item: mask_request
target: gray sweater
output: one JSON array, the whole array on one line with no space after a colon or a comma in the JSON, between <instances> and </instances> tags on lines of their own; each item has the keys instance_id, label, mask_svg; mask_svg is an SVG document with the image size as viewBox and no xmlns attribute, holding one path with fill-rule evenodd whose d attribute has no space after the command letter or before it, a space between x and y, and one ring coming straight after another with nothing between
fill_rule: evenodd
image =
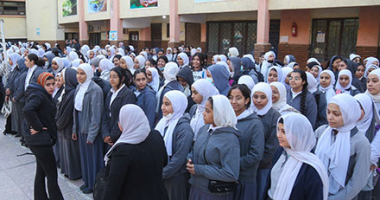
<instances>
[{"instance_id":1,"label":"gray sweater","mask_svg":"<svg viewBox=\"0 0 380 200\"><path fill-rule=\"evenodd\" d=\"M277 137L277 122L279 117L281 116L279 112L272 108L266 113L268 114L261 116L259 116L262 122L264 128L265 146L263 159L261 161L259 167L261 169L268 169L271 167L272 163L273 156L277 149L279 145L279 143Z\"/></svg>"},{"instance_id":2,"label":"gray sweater","mask_svg":"<svg viewBox=\"0 0 380 200\"><path fill-rule=\"evenodd\" d=\"M187 160L187 156L191 149L194 135L189 123L190 122L190 118L188 114L186 114L180 118L176 126L173 131L173 139L172 150L173 154L169 159L168 163L163 169L163 179L168 179L182 174L187 173L186 166Z\"/></svg>"},{"instance_id":3,"label":"gray sweater","mask_svg":"<svg viewBox=\"0 0 380 200\"><path fill-rule=\"evenodd\" d=\"M345 188L341 189L336 195L329 195L328 200L350 200L356 197L362 189L363 189L367 182L371 164L370 160L371 150L370 144L364 133L358 132L356 127L351 130L350 147L350 157L349 162L346 179L346 183ZM324 125L317 129L315 132L317 139L321 136L328 126Z\"/></svg>"},{"instance_id":4,"label":"gray sweater","mask_svg":"<svg viewBox=\"0 0 380 200\"><path fill-rule=\"evenodd\" d=\"M78 133L78 123L80 123L81 127L80 133L88 134L87 141L94 142L99 132L101 123L101 119L103 107L103 94L102 90L95 82L91 81L86 92L84 96L83 103L81 120L82 121L78 122L77 112L74 108L74 114L73 133ZM78 85L75 92L75 97L80 86Z\"/></svg>"},{"instance_id":5,"label":"gray sweater","mask_svg":"<svg viewBox=\"0 0 380 200\"><path fill-rule=\"evenodd\" d=\"M238 138L240 143L240 171L239 180L246 182L254 182L256 179L257 171L260 162L263 157L265 140L264 137L264 128L262 123L260 119L256 114L257 113L252 113L252 114L242 119L238 120L237 126L238 130L243 134Z\"/></svg>"},{"instance_id":6,"label":"gray sweater","mask_svg":"<svg viewBox=\"0 0 380 200\"><path fill-rule=\"evenodd\" d=\"M313 127L315 127L318 113L318 110L315 98L314 97L310 92L307 92L305 101L306 115L305 115L308 119ZM292 91L288 89L287 94L287 102L288 104L296 109L301 112L301 99L302 93L298 95L293 99Z\"/></svg>"},{"instance_id":7,"label":"gray sweater","mask_svg":"<svg viewBox=\"0 0 380 200\"><path fill-rule=\"evenodd\" d=\"M195 174L191 176L190 183L193 186L206 193L212 194L208 188L209 181L214 180L228 182L234 182L238 180L239 176L240 145L239 144L238 136L240 132L233 128L229 127L217 129L209 134L208 130L210 125L206 124L199 130L197 140L196 140L193 148L194 152L193 159Z\"/></svg>"}]
</instances>

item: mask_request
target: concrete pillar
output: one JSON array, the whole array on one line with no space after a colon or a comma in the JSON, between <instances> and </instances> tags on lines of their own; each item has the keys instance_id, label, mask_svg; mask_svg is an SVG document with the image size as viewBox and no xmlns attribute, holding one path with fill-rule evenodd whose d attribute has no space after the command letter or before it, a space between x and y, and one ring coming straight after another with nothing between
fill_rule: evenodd
<instances>
[{"instance_id":1,"label":"concrete pillar","mask_svg":"<svg viewBox=\"0 0 380 200\"><path fill-rule=\"evenodd\" d=\"M110 27L110 31L117 31L117 41L111 41L110 43L113 45L118 45L119 42L123 41L123 26L122 21L120 18L120 0L111 0L111 8Z\"/></svg>"},{"instance_id":2,"label":"concrete pillar","mask_svg":"<svg viewBox=\"0 0 380 200\"><path fill-rule=\"evenodd\" d=\"M178 46L180 43L180 18L178 14L178 0L170 0L170 39L168 45L168 46L173 48L174 47Z\"/></svg>"},{"instance_id":3,"label":"concrete pillar","mask_svg":"<svg viewBox=\"0 0 380 200\"><path fill-rule=\"evenodd\" d=\"M270 15L268 7L268 0L258 0L258 7L257 28L257 42L255 45L255 59L258 60L260 53L265 52L270 50L271 45L269 42L269 37L270 19Z\"/></svg>"},{"instance_id":4,"label":"concrete pillar","mask_svg":"<svg viewBox=\"0 0 380 200\"><path fill-rule=\"evenodd\" d=\"M148 48L152 47L151 44L151 27L146 27L148 28L144 28L140 29L139 34L138 48L140 49L140 50L145 47L150 47Z\"/></svg>"},{"instance_id":5,"label":"concrete pillar","mask_svg":"<svg viewBox=\"0 0 380 200\"><path fill-rule=\"evenodd\" d=\"M89 38L88 29L88 25L86 21L85 22L85 18L84 14L85 10L86 10L84 5L84 1L78 1L77 7L78 11L79 23L79 41L81 45L86 44L88 44Z\"/></svg>"}]
</instances>

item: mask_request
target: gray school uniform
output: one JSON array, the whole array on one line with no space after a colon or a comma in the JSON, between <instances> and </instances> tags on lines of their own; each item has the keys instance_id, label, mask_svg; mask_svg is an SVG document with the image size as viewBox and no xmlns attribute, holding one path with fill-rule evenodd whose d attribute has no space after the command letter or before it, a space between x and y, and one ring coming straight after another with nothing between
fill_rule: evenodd
<instances>
[{"instance_id":1,"label":"gray school uniform","mask_svg":"<svg viewBox=\"0 0 380 200\"><path fill-rule=\"evenodd\" d=\"M318 110L314 96L309 92L307 92L305 101L306 115L305 115L308 119L313 127L315 127L317 118ZM302 93L298 95L293 99L292 91L288 89L287 94L287 104L288 104L296 109L301 112L301 99Z\"/></svg>"},{"instance_id":2,"label":"gray school uniform","mask_svg":"<svg viewBox=\"0 0 380 200\"><path fill-rule=\"evenodd\" d=\"M312 94L314 95L316 101L318 104L318 111L316 123L314 129L314 130L323 125L328 124L326 113L327 105L326 96L327 95L319 90L318 90Z\"/></svg>"},{"instance_id":3,"label":"gray school uniform","mask_svg":"<svg viewBox=\"0 0 380 200\"><path fill-rule=\"evenodd\" d=\"M345 187L340 190L337 194L333 195L329 195L328 200L350 200L355 198L364 187L368 180L368 176L370 168L371 163L370 159L371 151L370 143L363 133L357 131L359 130L355 126L355 128L351 130L350 147L350 156L345 184ZM317 139L321 136L328 126L328 125L319 127L315 132Z\"/></svg>"}]
</instances>

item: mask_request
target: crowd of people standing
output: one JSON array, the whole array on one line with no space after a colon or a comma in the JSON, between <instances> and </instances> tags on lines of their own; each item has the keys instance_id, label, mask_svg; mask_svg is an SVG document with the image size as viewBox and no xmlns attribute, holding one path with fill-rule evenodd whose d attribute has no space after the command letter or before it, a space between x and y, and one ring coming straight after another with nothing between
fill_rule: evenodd
<instances>
[{"instance_id":1,"label":"crowd of people standing","mask_svg":"<svg viewBox=\"0 0 380 200\"><path fill-rule=\"evenodd\" d=\"M79 189L86 194L94 192L97 174L104 170L105 184L99 198L104 200L115 199L223 200L279 200L286 199L340 200L380 198L378 179L380 150L380 135L376 135L380 127L380 78L379 59L372 57L362 59L359 55L351 54L348 59L335 55L325 65L312 57L305 63L297 63L294 55L288 55L280 62L273 51L262 53L259 60L255 60L252 54L241 55L236 47L229 48L227 55L215 55L209 59L202 49L184 46L173 48L144 48L139 51L132 46L122 44L90 47L86 45L80 46L77 40L72 40L63 49L58 45L27 43L9 44L6 51L8 60L1 59L2 93L3 112L7 118L5 134L14 134L20 137L21 144L29 148L36 158L37 165L34 189L34 199L63 199L57 180L58 171L71 180L82 179L84 183ZM45 187L45 176L47 180L47 193Z\"/></svg>"}]
</instances>

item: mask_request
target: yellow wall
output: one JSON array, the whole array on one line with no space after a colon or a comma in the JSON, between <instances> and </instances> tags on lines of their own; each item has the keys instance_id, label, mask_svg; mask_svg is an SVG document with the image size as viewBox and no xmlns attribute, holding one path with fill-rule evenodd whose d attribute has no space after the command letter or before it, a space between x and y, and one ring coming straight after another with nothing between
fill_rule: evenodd
<instances>
[{"instance_id":1,"label":"yellow wall","mask_svg":"<svg viewBox=\"0 0 380 200\"><path fill-rule=\"evenodd\" d=\"M58 40L63 40L64 38L63 28L58 26L57 5L57 1L49 1L48 5L45 0L34 0L32 1L26 1L26 14L27 32L28 40L42 40L46 41L53 40L53 41ZM41 29L40 30L40 35L37 35L37 28Z\"/></svg>"},{"instance_id":2,"label":"yellow wall","mask_svg":"<svg viewBox=\"0 0 380 200\"><path fill-rule=\"evenodd\" d=\"M346 7L350 7L367 6L380 5L380 1L378 0L270 0L269 2L268 0L270 10L294 9L302 9L327 8Z\"/></svg>"},{"instance_id":3,"label":"yellow wall","mask_svg":"<svg viewBox=\"0 0 380 200\"><path fill-rule=\"evenodd\" d=\"M58 2L57 6L58 6L57 14L58 16L58 20L59 24L70 23L76 23L74 22L78 23L79 22L79 18L78 15L69 16L63 17L62 10L62 4L63 0L58 0L53 2Z\"/></svg>"},{"instance_id":4,"label":"yellow wall","mask_svg":"<svg viewBox=\"0 0 380 200\"><path fill-rule=\"evenodd\" d=\"M258 4L258 0L229 0L213 2L195 3L195 1L193 0L177 0L179 1L178 5L178 13L181 14L186 14L207 13L216 13L231 12L246 11L257 10ZM286 1L288 0L284 0L282 1Z\"/></svg>"},{"instance_id":5,"label":"yellow wall","mask_svg":"<svg viewBox=\"0 0 380 200\"><path fill-rule=\"evenodd\" d=\"M134 9L130 9L130 0L120 0L120 18L132 18L147 17L169 15L170 10L169 9L170 7L169 0L159 0L158 7L154 8L146 8Z\"/></svg>"},{"instance_id":6,"label":"yellow wall","mask_svg":"<svg viewBox=\"0 0 380 200\"><path fill-rule=\"evenodd\" d=\"M171 38L167 37L167 24L169 23L162 23L162 40L165 41L169 41L170 39ZM180 41L184 41L185 39L185 23L180 23Z\"/></svg>"},{"instance_id":7,"label":"yellow wall","mask_svg":"<svg viewBox=\"0 0 380 200\"><path fill-rule=\"evenodd\" d=\"M85 17L85 21L103 20L109 20L110 18L110 10L111 0L107 0L107 10L105 11L94 13L88 13L88 0L82 0L84 1L84 5L85 11L84 9ZM122 1L124 0L119 0Z\"/></svg>"},{"instance_id":8,"label":"yellow wall","mask_svg":"<svg viewBox=\"0 0 380 200\"><path fill-rule=\"evenodd\" d=\"M1 17L1 19L4 19L4 27L5 39L27 38L26 19L25 17L18 17L9 16L5 17Z\"/></svg>"}]
</instances>

